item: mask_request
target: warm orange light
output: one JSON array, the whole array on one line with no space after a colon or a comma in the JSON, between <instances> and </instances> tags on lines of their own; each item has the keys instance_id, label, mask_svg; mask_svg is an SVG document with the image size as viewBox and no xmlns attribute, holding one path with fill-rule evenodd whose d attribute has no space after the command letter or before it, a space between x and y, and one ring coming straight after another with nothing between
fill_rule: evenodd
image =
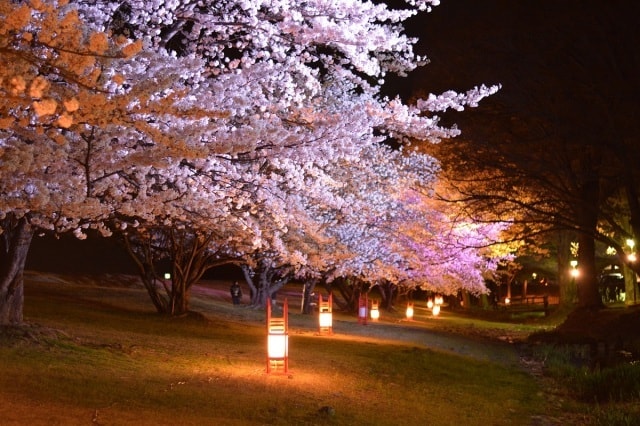
<instances>
[{"instance_id":1,"label":"warm orange light","mask_svg":"<svg viewBox=\"0 0 640 426\"><path fill-rule=\"evenodd\" d=\"M271 373L272 369L282 367L285 373L288 371L288 303L286 298L283 305L283 316L279 318L273 318L271 315L271 304L267 302L267 373Z\"/></svg>"},{"instance_id":2,"label":"warm orange light","mask_svg":"<svg viewBox=\"0 0 640 426\"><path fill-rule=\"evenodd\" d=\"M284 359L287 354L288 350L288 335L284 334L280 334L270 333L268 336L268 355L270 359Z\"/></svg>"},{"instance_id":3,"label":"warm orange light","mask_svg":"<svg viewBox=\"0 0 640 426\"><path fill-rule=\"evenodd\" d=\"M511 300L510 302L510 298L506 297L505 299L505 303L506 305L510 304Z\"/></svg>"},{"instance_id":4,"label":"warm orange light","mask_svg":"<svg viewBox=\"0 0 640 426\"><path fill-rule=\"evenodd\" d=\"M579 269L575 268L573 269L571 269L570 273L572 277L576 278L577 277L579 276Z\"/></svg>"},{"instance_id":5,"label":"warm orange light","mask_svg":"<svg viewBox=\"0 0 640 426\"><path fill-rule=\"evenodd\" d=\"M326 301L323 300L322 295L318 295L319 323L319 329L320 333L332 333L332 294L330 293Z\"/></svg>"},{"instance_id":6,"label":"warm orange light","mask_svg":"<svg viewBox=\"0 0 640 426\"><path fill-rule=\"evenodd\" d=\"M433 301L430 297L427 301L427 307L428 309L432 309L434 305L434 302Z\"/></svg>"},{"instance_id":7,"label":"warm orange light","mask_svg":"<svg viewBox=\"0 0 640 426\"><path fill-rule=\"evenodd\" d=\"M407 305L406 312L406 316L407 320L413 320L414 312L413 303L409 302Z\"/></svg>"},{"instance_id":8,"label":"warm orange light","mask_svg":"<svg viewBox=\"0 0 640 426\"><path fill-rule=\"evenodd\" d=\"M637 258L635 253L630 253L627 257L627 258L630 262L634 262L638 259Z\"/></svg>"},{"instance_id":9,"label":"warm orange light","mask_svg":"<svg viewBox=\"0 0 640 426\"><path fill-rule=\"evenodd\" d=\"M332 313L330 312L321 312L319 315L319 324L321 328L331 328L332 326Z\"/></svg>"},{"instance_id":10,"label":"warm orange light","mask_svg":"<svg viewBox=\"0 0 640 426\"><path fill-rule=\"evenodd\" d=\"M440 312L440 306L439 304L435 304L432 309L432 313L434 316L438 316Z\"/></svg>"},{"instance_id":11,"label":"warm orange light","mask_svg":"<svg viewBox=\"0 0 640 426\"><path fill-rule=\"evenodd\" d=\"M372 320L377 321L380 317L380 315L378 303L377 301L372 301L372 304L370 314Z\"/></svg>"},{"instance_id":12,"label":"warm orange light","mask_svg":"<svg viewBox=\"0 0 640 426\"><path fill-rule=\"evenodd\" d=\"M443 297L440 295L435 297L434 302L437 305L442 305L443 303Z\"/></svg>"}]
</instances>

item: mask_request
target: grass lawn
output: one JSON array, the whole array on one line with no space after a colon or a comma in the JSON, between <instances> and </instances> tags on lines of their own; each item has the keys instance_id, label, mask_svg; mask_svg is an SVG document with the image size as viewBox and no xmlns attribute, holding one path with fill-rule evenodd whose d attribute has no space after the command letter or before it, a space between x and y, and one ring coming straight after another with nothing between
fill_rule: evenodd
<instances>
[{"instance_id":1,"label":"grass lawn","mask_svg":"<svg viewBox=\"0 0 640 426\"><path fill-rule=\"evenodd\" d=\"M194 292L192 308L204 314L175 319L157 316L143 288L134 285L108 286L27 276L25 290L25 328L0 333L0 425L309 425L542 425L539 419L553 415L560 407L551 407L535 379L517 367L460 356L419 345L355 335L317 336L315 317L291 313L290 348L290 374L266 375L264 313L244 307L233 308L228 301Z\"/></svg>"}]
</instances>

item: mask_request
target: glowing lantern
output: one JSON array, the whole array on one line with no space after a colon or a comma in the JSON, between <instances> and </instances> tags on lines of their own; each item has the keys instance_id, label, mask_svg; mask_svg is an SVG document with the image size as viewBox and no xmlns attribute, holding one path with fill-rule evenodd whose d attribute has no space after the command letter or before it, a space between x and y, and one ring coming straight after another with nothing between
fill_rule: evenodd
<instances>
[{"instance_id":1,"label":"glowing lantern","mask_svg":"<svg viewBox=\"0 0 640 426\"><path fill-rule=\"evenodd\" d=\"M363 297L361 294L359 298L358 317L358 322L365 325L367 324L367 320L368 300L366 293Z\"/></svg>"},{"instance_id":2,"label":"glowing lantern","mask_svg":"<svg viewBox=\"0 0 640 426\"><path fill-rule=\"evenodd\" d=\"M439 295L435 297L434 302L435 305L442 305L443 303L443 297L440 295Z\"/></svg>"},{"instance_id":3,"label":"glowing lantern","mask_svg":"<svg viewBox=\"0 0 640 426\"><path fill-rule=\"evenodd\" d=\"M430 297L427 301L427 307L428 309L432 309L434 305L434 302L433 301Z\"/></svg>"},{"instance_id":4,"label":"glowing lantern","mask_svg":"<svg viewBox=\"0 0 640 426\"><path fill-rule=\"evenodd\" d=\"M319 310L319 328L320 334L327 333L332 335L332 293L330 293L326 301L323 301L322 295L319 295L319 300L318 304Z\"/></svg>"},{"instance_id":5,"label":"glowing lantern","mask_svg":"<svg viewBox=\"0 0 640 426\"><path fill-rule=\"evenodd\" d=\"M435 303L432 309L432 313L434 316L438 316L440 312L440 305Z\"/></svg>"},{"instance_id":6,"label":"glowing lantern","mask_svg":"<svg viewBox=\"0 0 640 426\"><path fill-rule=\"evenodd\" d=\"M372 301L371 312L370 311L371 318L373 321L377 321L380 317L379 306L379 302L377 301Z\"/></svg>"},{"instance_id":7,"label":"glowing lantern","mask_svg":"<svg viewBox=\"0 0 640 426\"><path fill-rule=\"evenodd\" d=\"M507 297L505 299L505 304L508 305L510 304L510 299L511 298Z\"/></svg>"},{"instance_id":8,"label":"glowing lantern","mask_svg":"<svg viewBox=\"0 0 640 426\"><path fill-rule=\"evenodd\" d=\"M165 273L164 275L164 279L167 280L171 279L171 274L169 273Z\"/></svg>"},{"instance_id":9,"label":"glowing lantern","mask_svg":"<svg viewBox=\"0 0 640 426\"><path fill-rule=\"evenodd\" d=\"M271 303L267 303L267 373L271 373L273 369L282 369L284 373L288 373L288 303L286 298L283 305L283 316L279 318L273 318L272 315Z\"/></svg>"},{"instance_id":10,"label":"glowing lantern","mask_svg":"<svg viewBox=\"0 0 640 426\"><path fill-rule=\"evenodd\" d=\"M409 302L407 305L406 312L406 319L409 320L413 320L414 313L413 302Z\"/></svg>"}]
</instances>

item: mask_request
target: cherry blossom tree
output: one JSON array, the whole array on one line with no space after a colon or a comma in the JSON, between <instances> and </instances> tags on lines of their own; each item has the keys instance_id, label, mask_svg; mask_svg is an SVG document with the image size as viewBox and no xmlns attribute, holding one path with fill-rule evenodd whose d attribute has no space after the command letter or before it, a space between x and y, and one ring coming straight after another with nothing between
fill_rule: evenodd
<instances>
[{"instance_id":1,"label":"cherry blossom tree","mask_svg":"<svg viewBox=\"0 0 640 426\"><path fill-rule=\"evenodd\" d=\"M34 1L32 6L4 5L0 53L16 64L2 71L3 111L0 140L0 174L4 177L0 192L7 201L1 207L6 253L14 252L19 239L23 261L33 230L72 231L82 239L86 228L96 228L106 236L115 231L124 233L141 248L173 237L170 253L179 297L168 302L182 313L187 307L188 288L210 262L188 272L186 248L198 249L200 261L214 253L232 260L242 258L250 269L270 258L270 267L284 268L291 276L352 275L401 280L417 261L406 261L410 244L402 241L402 213L411 197L389 187L406 183L407 163L430 174L432 159L382 148L387 137L403 143L413 139L433 141L458 135L458 129L440 126L438 112L472 106L498 89L481 86L462 94L450 91L429 97L412 106L381 96L380 88L388 74L405 74L425 62L412 51L414 40L403 35L401 22L438 1L412 1L400 10L361 1L222 1L209 5L188 1L68 2L60 1L44 5ZM21 263L11 260L12 270L2 288L6 295L21 292ZM2 322L21 322L21 300L2 318ZM157 309L166 303L152 294L157 272L153 271L147 284ZM327 244L341 248L328 258L321 250ZM143 276L149 273L152 256L140 263ZM12 230L21 231L24 238L11 240ZM474 289L477 281L458 280Z\"/></svg>"},{"instance_id":2,"label":"cherry blossom tree","mask_svg":"<svg viewBox=\"0 0 640 426\"><path fill-rule=\"evenodd\" d=\"M122 38L111 39L104 33L83 25L76 10L65 2L53 3L33 2L32 6L3 3L0 13L3 17L0 27L0 53L8 65L0 71L1 110L0 137L0 164L2 204L0 208L0 227L2 231L2 264L0 268L0 323L21 323L23 296L22 271L33 231L73 232L82 239L86 228L94 227L107 236L110 232L103 222L127 200L138 195L141 189L132 178L154 163L161 164L166 154L177 148L162 131L162 123L171 123L170 115L183 115L188 109L193 117L175 129L191 134L197 133L202 123L219 116L218 112L208 112L191 106L182 98L177 103L176 70L182 76L186 69L197 73L197 62L189 59L176 59L164 54L145 53L131 59L141 48L141 43L134 43ZM141 146L150 136L157 142L153 147ZM153 123L139 119L152 112L155 119ZM131 70L127 76L121 72L126 69ZM150 79L157 82L153 85L147 84ZM163 81L156 78L158 70ZM131 81L140 83L133 88Z\"/></svg>"}]
</instances>

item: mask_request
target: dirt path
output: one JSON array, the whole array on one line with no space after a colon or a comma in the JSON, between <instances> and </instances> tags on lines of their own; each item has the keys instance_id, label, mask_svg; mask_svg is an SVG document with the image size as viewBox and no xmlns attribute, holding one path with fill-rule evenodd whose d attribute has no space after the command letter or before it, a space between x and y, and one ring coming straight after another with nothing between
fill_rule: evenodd
<instances>
[{"instance_id":1,"label":"dirt path","mask_svg":"<svg viewBox=\"0 0 640 426\"><path fill-rule=\"evenodd\" d=\"M512 367L519 366L519 352L515 344L471 335L462 335L450 332L430 329L407 322L401 322L397 324L380 322L363 325L346 321L337 321L334 325L334 330L338 335L342 333L350 335L355 335L367 338L395 341L427 348L434 350L447 352L462 356Z\"/></svg>"},{"instance_id":2,"label":"dirt path","mask_svg":"<svg viewBox=\"0 0 640 426\"><path fill-rule=\"evenodd\" d=\"M387 321L383 320L376 322L369 321L366 325L359 323L354 315L334 312L333 330L335 338L347 339L356 336L366 341L386 341L412 345L503 365L507 367L521 367L521 363L518 345L513 343L513 337L494 332L494 336L478 335L478 330L471 327L467 329L460 325L446 329L446 319L439 320L427 317L426 307L422 312L416 307L416 321ZM222 312L226 317L245 322L263 323L263 313L251 309L246 306L232 307L226 284L207 282L194 287L193 292L205 295L216 305L212 313L220 314ZM280 306L286 296L289 307L289 320L293 335L300 334L312 335L317 333L318 328L316 315L303 315L299 313L300 303L300 293L289 290L281 292L278 301ZM246 293L244 302L248 303Z\"/></svg>"}]
</instances>

